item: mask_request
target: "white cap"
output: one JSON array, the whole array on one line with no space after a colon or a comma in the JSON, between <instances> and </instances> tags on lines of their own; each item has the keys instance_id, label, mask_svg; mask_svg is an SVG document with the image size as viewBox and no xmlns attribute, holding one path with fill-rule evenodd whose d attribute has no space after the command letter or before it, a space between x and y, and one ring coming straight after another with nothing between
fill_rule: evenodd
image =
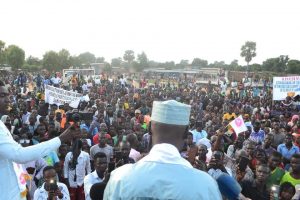
<instances>
[{"instance_id":1,"label":"white cap","mask_svg":"<svg viewBox=\"0 0 300 200\"><path fill-rule=\"evenodd\" d=\"M188 125L190 116L191 106L186 104L180 103L174 100L169 100L167 101L155 101L153 102L153 106L151 118L151 121L154 121L167 124L178 125Z\"/></svg>"}]
</instances>

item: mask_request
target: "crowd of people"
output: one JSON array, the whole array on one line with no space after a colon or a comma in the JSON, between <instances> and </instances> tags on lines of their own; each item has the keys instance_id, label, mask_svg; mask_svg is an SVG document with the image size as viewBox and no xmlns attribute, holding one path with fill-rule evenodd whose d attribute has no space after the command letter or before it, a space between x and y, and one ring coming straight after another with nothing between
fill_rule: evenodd
<instances>
[{"instance_id":1,"label":"crowd of people","mask_svg":"<svg viewBox=\"0 0 300 200\"><path fill-rule=\"evenodd\" d=\"M234 89L223 85L214 85L209 82L205 84L196 84L192 78L184 76L177 79L177 84L159 84L159 79L153 84L147 86L147 76L143 74L138 88L125 78L130 75L119 75L116 79L103 74L100 84L95 84L92 79L84 80L75 74L65 82L56 74L52 76L46 75L21 73L21 74L4 77L0 87L6 88L9 93L0 91L0 104L9 106L9 114L0 113L1 120L17 143L24 147L28 148L60 136L72 126L72 131L78 135L70 141L63 141L57 150L48 151L44 157L28 162L22 161L22 168L27 175L26 182L26 199L63 199L80 200L117 199L115 189L130 195L138 191L137 187L144 188L144 194L149 196L145 199L157 199L154 193L142 186L148 182L155 182L153 190L166 193L165 199L193 199L191 195L186 194L185 198L176 198L177 191L163 191L159 188L168 183L162 177L173 176L168 172L176 169L151 170L152 165L144 164L148 154L154 161L159 162L152 151L175 151L169 146L157 146L161 141L165 144L169 135L179 140L169 132L179 131L171 127L162 127L167 136L152 138L152 131L161 132L160 125L152 125L155 121L154 102L175 100L190 107L188 124L181 124L181 107L174 104L173 116L167 115L168 119L160 123L180 125L188 125L185 136L179 138L182 142L182 146L176 146L180 154L188 163L187 165L210 176L218 182L219 190L205 197L218 200L220 191L224 199L250 199L254 200L277 199L283 200L300 199L300 125L298 104L289 97L284 101L272 102L272 87L257 88L240 86ZM44 93L45 84L88 95L89 101L81 101L77 108L73 108L67 103L59 105L47 103ZM237 135L229 123L241 115L248 130ZM185 171L178 171L182 182L180 187L185 188L188 182L198 183L195 177L189 169ZM229 193L231 185L222 184L221 179L231 180L237 183L238 197L231 197ZM132 174L136 179L131 178L121 169L127 166L134 166L129 170L136 171L144 169L147 174ZM199 189L200 194L211 180L205 176ZM123 177L127 182L121 186L116 184L116 179ZM138 179L143 180L138 186ZM153 180L153 177L161 177Z\"/></svg>"}]
</instances>

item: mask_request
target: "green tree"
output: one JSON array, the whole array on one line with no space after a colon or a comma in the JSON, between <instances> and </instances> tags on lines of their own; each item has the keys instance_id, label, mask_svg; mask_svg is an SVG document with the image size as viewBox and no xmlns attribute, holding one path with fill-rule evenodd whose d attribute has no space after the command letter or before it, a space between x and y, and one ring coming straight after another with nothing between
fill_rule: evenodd
<instances>
[{"instance_id":1,"label":"green tree","mask_svg":"<svg viewBox=\"0 0 300 200\"><path fill-rule=\"evenodd\" d=\"M71 66L72 66L76 68L76 67L80 67L82 64L82 63L79 57L74 55L75 56L71 56L69 57L70 65Z\"/></svg>"},{"instance_id":2,"label":"green tree","mask_svg":"<svg viewBox=\"0 0 300 200\"><path fill-rule=\"evenodd\" d=\"M78 57L81 63L84 64L88 64L93 63L97 60L96 59L95 55L89 52L85 52L85 53L80 54Z\"/></svg>"},{"instance_id":3,"label":"green tree","mask_svg":"<svg viewBox=\"0 0 300 200\"><path fill-rule=\"evenodd\" d=\"M262 65L255 63L249 66L250 70L251 71L255 72L258 71L262 71Z\"/></svg>"},{"instance_id":4,"label":"green tree","mask_svg":"<svg viewBox=\"0 0 300 200\"><path fill-rule=\"evenodd\" d=\"M15 45L11 45L4 51L6 52L6 56L8 64L14 69L17 69L22 67L24 63L25 59L25 54L24 50L19 47Z\"/></svg>"},{"instance_id":5,"label":"green tree","mask_svg":"<svg viewBox=\"0 0 300 200\"><path fill-rule=\"evenodd\" d=\"M208 66L208 61L207 60L203 60L199 58L194 58L192 62L192 66L196 66L202 68L204 68Z\"/></svg>"},{"instance_id":6,"label":"green tree","mask_svg":"<svg viewBox=\"0 0 300 200\"><path fill-rule=\"evenodd\" d=\"M170 69L175 68L175 66L176 66L174 61L168 61L164 63L165 66L170 68L172 68Z\"/></svg>"},{"instance_id":7,"label":"green tree","mask_svg":"<svg viewBox=\"0 0 300 200\"><path fill-rule=\"evenodd\" d=\"M105 58L103 57L97 57L96 59L96 63L104 63L105 62Z\"/></svg>"},{"instance_id":8,"label":"green tree","mask_svg":"<svg viewBox=\"0 0 300 200\"><path fill-rule=\"evenodd\" d=\"M239 60L234 59L236 60L233 60L230 64L230 66L234 67L232 68L237 68L239 66L238 61Z\"/></svg>"},{"instance_id":9,"label":"green tree","mask_svg":"<svg viewBox=\"0 0 300 200\"><path fill-rule=\"evenodd\" d=\"M180 65L184 67L188 65L189 65L189 60L182 59L180 62Z\"/></svg>"},{"instance_id":10,"label":"green tree","mask_svg":"<svg viewBox=\"0 0 300 200\"><path fill-rule=\"evenodd\" d=\"M244 57L246 62L247 62L247 72L249 68L249 64L256 55L256 43L251 41L247 41L241 48L241 57Z\"/></svg>"},{"instance_id":11,"label":"green tree","mask_svg":"<svg viewBox=\"0 0 300 200\"><path fill-rule=\"evenodd\" d=\"M6 63L5 47L5 42L4 42L0 40L0 64L2 64Z\"/></svg>"},{"instance_id":12,"label":"green tree","mask_svg":"<svg viewBox=\"0 0 300 200\"><path fill-rule=\"evenodd\" d=\"M27 65L34 66L39 66L43 63L42 62L39 58L35 57L34 57L30 55L26 60L25 62Z\"/></svg>"},{"instance_id":13,"label":"green tree","mask_svg":"<svg viewBox=\"0 0 300 200\"><path fill-rule=\"evenodd\" d=\"M299 74L300 72L300 61L298 60L289 60L287 64L287 69L288 73L297 74Z\"/></svg>"},{"instance_id":14,"label":"green tree","mask_svg":"<svg viewBox=\"0 0 300 200\"><path fill-rule=\"evenodd\" d=\"M136 72L140 72L144 70L143 69L141 65L136 61L132 61L131 65L132 69Z\"/></svg>"},{"instance_id":15,"label":"green tree","mask_svg":"<svg viewBox=\"0 0 300 200\"><path fill-rule=\"evenodd\" d=\"M106 62L105 63L103 70L104 72L109 73L112 71L112 68L110 64Z\"/></svg>"},{"instance_id":16,"label":"green tree","mask_svg":"<svg viewBox=\"0 0 300 200\"><path fill-rule=\"evenodd\" d=\"M59 67L60 69L69 68L71 65L70 58L70 54L68 50L64 49L63 49L58 52L59 62Z\"/></svg>"},{"instance_id":17,"label":"green tree","mask_svg":"<svg viewBox=\"0 0 300 200\"><path fill-rule=\"evenodd\" d=\"M140 53L142 54L138 54L137 59L141 68L146 69L144 68L148 68L149 64L148 63L149 61L146 54L145 53L145 52Z\"/></svg>"},{"instance_id":18,"label":"green tree","mask_svg":"<svg viewBox=\"0 0 300 200\"><path fill-rule=\"evenodd\" d=\"M279 65L280 69L283 69L286 73L288 69L287 66L289 59L290 58L286 55L280 55L279 58Z\"/></svg>"},{"instance_id":19,"label":"green tree","mask_svg":"<svg viewBox=\"0 0 300 200\"><path fill-rule=\"evenodd\" d=\"M111 61L111 66L114 67L120 67L122 62L122 58L120 57L116 58L113 58Z\"/></svg>"},{"instance_id":20,"label":"green tree","mask_svg":"<svg viewBox=\"0 0 300 200\"><path fill-rule=\"evenodd\" d=\"M262 66L263 70L268 71L274 71L280 67L278 67L279 65L279 58L270 58L268 59L264 61L263 60ZM281 69L280 71L282 71Z\"/></svg>"},{"instance_id":21,"label":"green tree","mask_svg":"<svg viewBox=\"0 0 300 200\"><path fill-rule=\"evenodd\" d=\"M128 62L129 66L135 58L134 51L132 50L126 50L123 56L123 59Z\"/></svg>"},{"instance_id":22,"label":"green tree","mask_svg":"<svg viewBox=\"0 0 300 200\"><path fill-rule=\"evenodd\" d=\"M175 66L175 68L181 69L189 65L189 61L184 59L182 59L179 64L178 62Z\"/></svg>"},{"instance_id":23,"label":"green tree","mask_svg":"<svg viewBox=\"0 0 300 200\"><path fill-rule=\"evenodd\" d=\"M262 65L263 70L267 71L278 72L286 72L288 60L289 60L288 56L280 56L276 58L270 58L264 61Z\"/></svg>"},{"instance_id":24,"label":"green tree","mask_svg":"<svg viewBox=\"0 0 300 200\"><path fill-rule=\"evenodd\" d=\"M48 70L51 71L57 70L60 67L58 67L60 64L60 58L57 52L53 51L50 51L46 52L43 56L43 67Z\"/></svg>"},{"instance_id":25,"label":"green tree","mask_svg":"<svg viewBox=\"0 0 300 200\"><path fill-rule=\"evenodd\" d=\"M209 67L214 68L222 68L226 67L226 65L224 61L216 61L213 63L211 63L210 62Z\"/></svg>"},{"instance_id":26,"label":"green tree","mask_svg":"<svg viewBox=\"0 0 300 200\"><path fill-rule=\"evenodd\" d=\"M156 68L161 64L155 61L151 60L148 62L149 68Z\"/></svg>"}]
</instances>

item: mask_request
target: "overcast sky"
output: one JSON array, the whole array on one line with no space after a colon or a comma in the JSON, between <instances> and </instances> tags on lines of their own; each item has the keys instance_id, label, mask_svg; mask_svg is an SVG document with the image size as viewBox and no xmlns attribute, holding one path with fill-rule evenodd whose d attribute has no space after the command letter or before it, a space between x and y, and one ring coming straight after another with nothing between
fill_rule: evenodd
<instances>
[{"instance_id":1,"label":"overcast sky","mask_svg":"<svg viewBox=\"0 0 300 200\"><path fill-rule=\"evenodd\" d=\"M7 45L16 44L25 50L27 56L32 55L41 58L46 51L53 50L58 51L63 48L68 49L73 56L88 51L98 56L103 56L109 63L113 57L122 57L125 50L132 49L137 54L144 50L149 59L162 62L174 60L178 62L182 59L187 59L191 62L196 57L207 59L210 63L216 60L228 63L237 58L240 64L246 64L240 56L240 47L248 40L257 42L257 56L252 62L260 63L267 58L288 55L294 59L300 59L300 1L254 0L249 1L239 0L139 0L31 0L0 0L0 37Z\"/></svg>"}]
</instances>

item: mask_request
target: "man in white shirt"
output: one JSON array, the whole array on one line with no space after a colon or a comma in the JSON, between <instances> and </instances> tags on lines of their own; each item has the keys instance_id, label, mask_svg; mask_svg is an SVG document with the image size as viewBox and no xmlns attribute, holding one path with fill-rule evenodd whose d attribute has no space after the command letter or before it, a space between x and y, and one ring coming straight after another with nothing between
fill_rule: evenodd
<instances>
[{"instance_id":1,"label":"man in white shirt","mask_svg":"<svg viewBox=\"0 0 300 200\"><path fill-rule=\"evenodd\" d=\"M126 84L126 79L122 77L124 76L122 75L119 80L120 83L124 88Z\"/></svg>"},{"instance_id":2,"label":"man in white shirt","mask_svg":"<svg viewBox=\"0 0 300 200\"><path fill-rule=\"evenodd\" d=\"M78 137L77 132L73 134L70 130L71 126L63 133L58 137L42 143L28 147L23 148L23 147L13 140L12 136L1 120L0 122L0 167L1 171L0 188L0 199L15 200L25 199L27 198L21 195L24 191L22 186L24 182L20 182L20 175L16 169L19 165L16 163L26 163L30 161L35 160L42 157L48 155L52 151L57 149L61 144L63 142L71 141L74 137ZM0 81L0 117L4 115L9 113L10 105L10 95L7 89L4 85L2 81Z\"/></svg>"},{"instance_id":3,"label":"man in white shirt","mask_svg":"<svg viewBox=\"0 0 300 200\"><path fill-rule=\"evenodd\" d=\"M29 191L30 197L33 198L35 190L37 189L37 185L36 185L43 176L43 171L46 166L47 168L47 163L41 158L38 159L24 164L23 167L31 178L30 180L27 180L27 184ZM30 146L24 143L23 144L23 145L21 144L24 148L24 144L28 146Z\"/></svg>"},{"instance_id":4,"label":"man in white shirt","mask_svg":"<svg viewBox=\"0 0 300 200\"><path fill-rule=\"evenodd\" d=\"M64 165L64 177L69 187L71 199L76 199L75 196L78 199L84 199L85 197L83 185L84 183L84 179L86 175L87 174L91 173L90 157L88 153L82 151L82 141L80 140L76 140L73 144L73 151L68 153L67 154L65 158Z\"/></svg>"},{"instance_id":5,"label":"man in white shirt","mask_svg":"<svg viewBox=\"0 0 300 200\"><path fill-rule=\"evenodd\" d=\"M87 93L89 90L87 85L85 81L83 85L82 84L82 89L84 93Z\"/></svg>"},{"instance_id":6,"label":"man in white shirt","mask_svg":"<svg viewBox=\"0 0 300 200\"><path fill-rule=\"evenodd\" d=\"M91 200L90 195L90 190L92 186L96 183L98 183L102 182L104 178L104 174L106 170L108 165L107 160L106 154L102 152L99 152L95 154L93 160L94 158L94 165L95 171L94 171L86 176L85 176L84 180L84 184L85 200Z\"/></svg>"},{"instance_id":7,"label":"man in white shirt","mask_svg":"<svg viewBox=\"0 0 300 200\"><path fill-rule=\"evenodd\" d=\"M55 200L61 199L59 200L70 200L70 197L68 189L66 185L57 181L56 179L57 175L54 167L50 166L46 166L43 171L43 175L45 182L42 186L35 191L33 200L46 200L50 199L52 200L56 199Z\"/></svg>"},{"instance_id":8,"label":"man in white shirt","mask_svg":"<svg viewBox=\"0 0 300 200\"><path fill-rule=\"evenodd\" d=\"M175 200L190 199L221 200L222 198L216 182L206 173L196 169L186 160L181 157L179 152L184 144L184 139L187 139L190 111L191 107L173 100L161 102L154 101L151 119L151 130L153 147L148 155L135 164L128 164L114 170L111 174L110 179L105 189L104 200L117 199L171 199Z\"/></svg>"},{"instance_id":9,"label":"man in white shirt","mask_svg":"<svg viewBox=\"0 0 300 200\"><path fill-rule=\"evenodd\" d=\"M59 87L60 82L61 84L61 79L58 77L57 77L56 73L55 76L51 78L51 80L53 84L54 87Z\"/></svg>"},{"instance_id":10,"label":"man in white shirt","mask_svg":"<svg viewBox=\"0 0 300 200\"><path fill-rule=\"evenodd\" d=\"M25 124L29 124L29 118L31 114L29 111L28 113L27 106L25 103L24 106L23 104L21 108L22 114L22 123Z\"/></svg>"}]
</instances>

